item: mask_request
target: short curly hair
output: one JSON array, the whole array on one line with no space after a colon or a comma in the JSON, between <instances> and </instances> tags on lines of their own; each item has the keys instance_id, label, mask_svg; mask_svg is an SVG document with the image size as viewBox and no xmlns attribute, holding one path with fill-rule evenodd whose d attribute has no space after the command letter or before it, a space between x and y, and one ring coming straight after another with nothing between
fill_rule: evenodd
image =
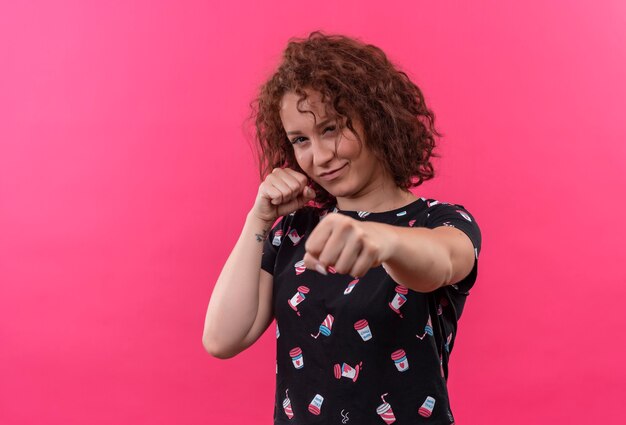
<instances>
[{"instance_id":1,"label":"short curly hair","mask_svg":"<svg viewBox=\"0 0 626 425\"><path fill-rule=\"evenodd\" d=\"M319 92L330 117L338 118L338 134L346 126L355 133L351 117L357 116L363 126L365 143L382 162L398 187L406 190L434 177L434 169L430 159L440 156L433 152L435 145L435 136L442 136L434 127L435 115L427 107L421 90L407 75L391 62L380 48L348 36L312 31L307 38L291 38L283 52L282 61L276 71L260 88L259 95L250 104L252 111L249 119L254 120L256 129L256 145L261 181L276 167L287 167L303 172L297 163L291 144L283 127L279 112L282 98L288 92L293 92L300 96L300 102L307 98L306 90L311 89ZM337 199L311 179L310 184L317 194L314 202L323 208L331 206Z\"/></svg>"}]
</instances>

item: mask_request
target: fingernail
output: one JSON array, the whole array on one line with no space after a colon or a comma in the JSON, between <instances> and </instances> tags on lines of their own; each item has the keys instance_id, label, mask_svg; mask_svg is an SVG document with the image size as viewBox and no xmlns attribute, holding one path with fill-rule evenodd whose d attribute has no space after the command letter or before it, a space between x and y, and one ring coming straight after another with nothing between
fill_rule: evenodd
<instances>
[{"instance_id":1,"label":"fingernail","mask_svg":"<svg viewBox=\"0 0 626 425\"><path fill-rule=\"evenodd\" d=\"M326 275L328 274L325 268L319 263L315 266L318 272L324 275Z\"/></svg>"}]
</instances>

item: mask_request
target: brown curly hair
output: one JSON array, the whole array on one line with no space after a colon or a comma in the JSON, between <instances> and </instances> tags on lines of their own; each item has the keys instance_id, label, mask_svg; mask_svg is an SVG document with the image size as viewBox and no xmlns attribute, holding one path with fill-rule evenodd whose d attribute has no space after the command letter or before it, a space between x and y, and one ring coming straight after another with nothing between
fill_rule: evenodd
<instances>
[{"instance_id":1,"label":"brown curly hair","mask_svg":"<svg viewBox=\"0 0 626 425\"><path fill-rule=\"evenodd\" d=\"M338 118L338 135L346 125L355 134L351 117L357 116L362 124L365 136L365 143L382 162L399 188L408 189L434 177L434 171L430 158L440 156L433 152L435 145L435 136L442 136L434 127L435 114L427 108L422 92L409 78L406 73L397 68L380 48L346 36L313 31L307 38L291 38L283 52L282 61L276 71L260 88L259 96L250 103L252 111L249 119L254 120L256 129L256 145L261 181L276 167L287 167L303 172L297 163L291 144L283 127L279 113L281 100L286 92L294 92L301 97L298 105L307 98L306 89L312 89L320 93L329 117ZM311 179L310 184L317 193L315 201L322 208L330 207L337 200Z\"/></svg>"}]
</instances>

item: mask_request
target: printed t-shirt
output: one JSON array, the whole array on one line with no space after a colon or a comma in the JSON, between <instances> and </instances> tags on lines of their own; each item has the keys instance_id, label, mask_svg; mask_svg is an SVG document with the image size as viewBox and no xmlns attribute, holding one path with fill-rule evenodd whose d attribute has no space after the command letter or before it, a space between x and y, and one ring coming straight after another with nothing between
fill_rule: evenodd
<instances>
[{"instance_id":1,"label":"printed t-shirt","mask_svg":"<svg viewBox=\"0 0 626 425\"><path fill-rule=\"evenodd\" d=\"M454 422L447 393L448 359L454 345L458 320L463 310L465 300L477 277L477 266L481 245L481 233L475 219L463 206L430 199L419 198L404 207L384 212L344 211L335 208L321 209L308 206L277 220L264 244L261 268L273 275L273 308L276 321L276 383L274 424L380 424L450 424ZM475 264L469 275L455 285L448 285L427 294L414 291L396 283L381 266L371 269L360 279L338 273L331 267L328 276L304 268L305 241L314 228L329 213L344 214L357 220L378 222L407 227L422 227L453 226L467 234L474 247Z\"/></svg>"}]
</instances>

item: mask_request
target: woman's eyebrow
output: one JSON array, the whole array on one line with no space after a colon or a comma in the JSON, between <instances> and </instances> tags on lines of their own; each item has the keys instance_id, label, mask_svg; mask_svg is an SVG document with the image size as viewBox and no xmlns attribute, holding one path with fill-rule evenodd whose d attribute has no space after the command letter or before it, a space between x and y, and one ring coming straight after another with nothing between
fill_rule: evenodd
<instances>
[{"instance_id":1,"label":"woman's eyebrow","mask_svg":"<svg viewBox=\"0 0 626 425\"><path fill-rule=\"evenodd\" d=\"M322 127L325 125L335 120L332 118L329 119L327 119L320 123L315 126L318 128ZM303 134L301 131L297 130L292 130L294 131L287 131L286 135L290 135Z\"/></svg>"}]
</instances>

